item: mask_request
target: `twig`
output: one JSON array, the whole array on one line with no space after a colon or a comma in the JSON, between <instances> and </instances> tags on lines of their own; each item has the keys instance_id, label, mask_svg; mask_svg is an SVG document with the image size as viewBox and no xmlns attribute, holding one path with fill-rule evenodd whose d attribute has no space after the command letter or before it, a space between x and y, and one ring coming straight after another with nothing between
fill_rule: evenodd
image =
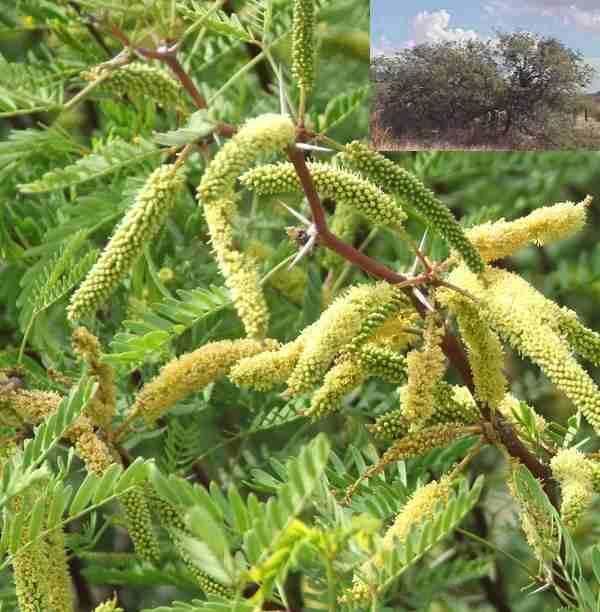
<instances>
[{"instance_id":1,"label":"twig","mask_svg":"<svg viewBox=\"0 0 600 612\"><path fill-rule=\"evenodd\" d=\"M302 152L294 147L289 147L288 157L294 166L312 213L314 225L318 233L319 243L334 251L369 274L394 284L406 283L407 279L404 275L397 273L367 256L338 238L328 230L325 212L304 158ZM496 411L492 412L487 404L479 402L478 406L482 415L492 426L498 438L509 454L525 465L540 482L554 507L558 508L559 504L551 469L527 449L510 423ZM447 330L441 344L442 349L452 365L458 372L474 397L476 397L473 377L465 351L457 338ZM556 582L554 593L560 600L564 601L563 593L570 599L575 600L571 587L556 570L553 575ZM421 315L425 315L425 306L414 297L412 290L404 289ZM561 557L565 553L561 549Z\"/></svg>"}]
</instances>

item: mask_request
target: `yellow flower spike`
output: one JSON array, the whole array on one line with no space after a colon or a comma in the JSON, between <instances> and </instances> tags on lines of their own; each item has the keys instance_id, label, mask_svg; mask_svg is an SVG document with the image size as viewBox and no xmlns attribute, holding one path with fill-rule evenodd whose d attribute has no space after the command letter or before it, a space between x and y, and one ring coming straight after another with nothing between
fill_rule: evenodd
<instances>
[{"instance_id":1,"label":"yellow flower spike","mask_svg":"<svg viewBox=\"0 0 600 612\"><path fill-rule=\"evenodd\" d=\"M138 486L121 496L120 500L125 510L125 518L128 532L134 545L136 554L144 561L157 562L160 557L160 551L157 539L152 522L150 511L150 507L143 490Z\"/></svg>"},{"instance_id":2,"label":"yellow flower spike","mask_svg":"<svg viewBox=\"0 0 600 612\"><path fill-rule=\"evenodd\" d=\"M160 524L166 531L170 538L175 549L184 562L186 566L197 582L200 587L206 594L217 595L225 598L232 596L232 590L217 582L207 574L201 571L193 561L190 556L182 541L182 535L189 535L189 531L179 513L174 506L157 496L151 488L146 492L152 508L159 520Z\"/></svg>"},{"instance_id":3,"label":"yellow flower spike","mask_svg":"<svg viewBox=\"0 0 600 612\"><path fill-rule=\"evenodd\" d=\"M176 203L177 195L184 183L184 175L174 164L160 166L152 172L137 195L134 203L128 210L99 258L71 298L67 311L69 319L73 321L92 313L107 300L119 284L128 274L135 262L143 252L144 247L150 243L160 230L167 215Z\"/></svg>"},{"instance_id":4,"label":"yellow flower spike","mask_svg":"<svg viewBox=\"0 0 600 612\"><path fill-rule=\"evenodd\" d=\"M174 359L167 364L154 379L144 385L136 397L131 409L131 415L142 416L148 425L152 425L155 421L176 403L191 394L199 391L210 383L227 374L232 366L241 359L278 346L275 341L260 342L255 340L242 339L240 340L226 340L209 343L198 349Z\"/></svg>"},{"instance_id":5,"label":"yellow flower spike","mask_svg":"<svg viewBox=\"0 0 600 612\"><path fill-rule=\"evenodd\" d=\"M339 408L342 400L346 395L359 386L367 379L367 373L358 360L351 358L346 358L335 364L327 373L324 378L323 383L317 390L312 397L310 407L305 414L315 420L327 416Z\"/></svg>"},{"instance_id":6,"label":"yellow flower spike","mask_svg":"<svg viewBox=\"0 0 600 612\"><path fill-rule=\"evenodd\" d=\"M293 5L292 44L292 73L298 85L308 91L312 88L314 80L315 66L315 45L314 41L315 19L315 11L314 0L294 0Z\"/></svg>"},{"instance_id":7,"label":"yellow flower spike","mask_svg":"<svg viewBox=\"0 0 600 612\"><path fill-rule=\"evenodd\" d=\"M481 273L484 268L484 263L481 257L451 212L416 176L359 141L355 141L345 145L343 153L339 156L342 162L367 177L387 193L394 193L412 206L437 233L447 242L450 247L458 252L473 272Z\"/></svg>"},{"instance_id":8,"label":"yellow flower spike","mask_svg":"<svg viewBox=\"0 0 600 612\"><path fill-rule=\"evenodd\" d=\"M331 197L338 203L348 204L374 225L388 226L396 229L400 228L406 218L406 214L398 203L375 185L355 174L331 164L310 161L307 165L317 190L324 197ZM249 189L260 195L272 195L288 193L302 193L301 185L293 165L287 162L259 166L247 172L240 177L240 182Z\"/></svg>"},{"instance_id":9,"label":"yellow flower spike","mask_svg":"<svg viewBox=\"0 0 600 612\"><path fill-rule=\"evenodd\" d=\"M95 424L106 430L110 428L116 409L116 395L113 369L110 365L101 361L101 347L98 338L84 327L79 327L72 333L72 340L74 352L87 363L91 373L95 376L98 383L98 388L94 396L88 403L85 409L86 413Z\"/></svg>"},{"instance_id":10,"label":"yellow flower spike","mask_svg":"<svg viewBox=\"0 0 600 612\"><path fill-rule=\"evenodd\" d=\"M249 120L239 130L229 141L222 146L209 165L204 174L198 187L198 198L204 205L215 202L223 198L229 198L233 195L236 179L256 160L259 155L280 152L295 141L295 128L289 117L282 115L268 113Z\"/></svg>"},{"instance_id":11,"label":"yellow flower spike","mask_svg":"<svg viewBox=\"0 0 600 612\"><path fill-rule=\"evenodd\" d=\"M407 362L405 356L384 346L379 346L373 343L368 343L360 349L357 358L365 372L370 376L374 376L383 380L391 384L401 384L405 382L407 377Z\"/></svg>"},{"instance_id":12,"label":"yellow flower spike","mask_svg":"<svg viewBox=\"0 0 600 612\"><path fill-rule=\"evenodd\" d=\"M596 366L600 366L600 334L588 328L580 322L575 312L563 306L558 322L558 328L561 334L567 341L573 350L583 358Z\"/></svg>"},{"instance_id":13,"label":"yellow flower spike","mask_svg":"<svg viewBox=\"0 0 600 612\"><path fill-rule=\"evenodd\" d=\"M280 384L284 384L291 374L299 358L304 346L305 336L303 333L301 336L277 349L263 352L253 356L244 358L232 367L229 377L232 382L241 387L249 387L258 391L267 391Z\"/></svg>"},{"instance_id":14,"label":"yellow flower spike","mask_svg":"<svg viewBox=\"0 0 600 612\"><path fill-rule=\"evenodd\" d=\"M268 326L269 314L267 305L260 282L260 276L257 262L254 257L240 251L234 236L233 227L235 206L232 200L220 200L213 204L205 204L205 216L211 235L211 240L216 260L225 279L225 283L229 290L235 307L249 337L260 339L266 335Z\"/></svg>"},{"instance_id":15,"label":"yellow flower spike","mask_svg":"<svg viewBox=\"0 0 600 612\"><path fill-rule=\"evenodd\" d=\"M101 64L81 74L85 80L94 82L100 78L104 79L98 87L102 90L112 92L121 97L127 96L133 101L142 101L146 99L152 99L165 109L185 109L185 103L182 97L180 84L170 75L168 71L159 66L141 62L133 62L116 69Z\"/></svg>"},{"instance_id":16,"label":"yellow flower spike","mask_svg":"<svg viewBox=\"0 0 600 612\"><path fill-rule=\"evenodd\" d=\"M414 349L406 356L408 381L403 405L405 418L411 423L411 430L416 430L423 426L428 419L433 413L435 408L435 390L437 383L441 381L446 369L446 358L440 346L443 335L443 328L438 327L434 316L429 316L427 320L423 346L419 349Z\"/></svg>"},{"instance_id":17,"label":"yellow flower spike","mask_svg":"<svg viewBox=\"0 0 600 612\"><path fill-rule=\"evenodd\" d=\"M442 423L427 427L415 432L410 432L402 438L398 440L386 451L373 471L373 474L378 473L387 465L394 462L422 455L438 447L446 446L450 443L462 437L476 433L476 426L468 426L461 423Z\"/></svg>"},{"instance_id":18,"label":"yellow flower spike","mask_svg":"<svg viewBox=\"0 0 600 612\"><path fill-rule=\"evenodd\" d=\"M383 337L390 334L390 330L388 329L380 333L385 325L392 321L405 321L406 313L413 311L408 298L402 291L393 287L389 294L389 298L385 300L365 316L357 333L344 349L344 352L352 353L358 351L371 338L376 337L383 342ZM390 342L385 343L390 345Z\"/></svg>"},{"instance_id":19,"label":"yellow flower spike","mask_svg":"<svg viewBox=\"0 0 600 612\"><path fill-rule=\"evenodd\" d=\"M390 284L380 282L373 285L367 284L355 286L340 296L332 303L311 328L307 336L304 348L295 368L287 382L288 394L295 395L309 390L318 385L333 362L338 352L348 344L360 330L363 320L383 304L389 302L394 290Z\"/></svg>"},{"instance_id":20,"label":"yellow flower spike","mask_svg":"<svg viewBox=\"0 0 600 612\"><path fill-rule=\"evenodd\" d=\"M384 535L382 546L384 550L390 550L399 543L405 542L410 532L434 517L436 509L447 502L452 490L452 484L449 476L444 476L438 481L434 480L427 484L415 490ZM358 603L367 599L371 596L371 588L358 575L353 578L353 586L341 599L341 603ZM361 569L361 574L368 574L383 564L381 553L376 553L372 558L365 562Z\"/></svg>"},{"instance_id":21,"label":"yellow flower spike","mask_svg":"<svg viewBox=\"0 0 600 612\"><path fill-rule=\"evenodd\" d=\"M26 523L19 535L18 552L13 556L12 565L19 610L26 612L39 612L43 611L74 612L74 600L71 579L68 569L64 535L61 528L56 529L23 548L30 539L29 528ZM31 485L21 494L8 501L8 521L12 513L19 513L32 506L38 499L46 494L45 488L47 481L42 480Z\"/></svg>"},{"instance_id":22,"label":"yellow flower spike","mask_svg":"<svg viewBox=\"0 0 600 612\"><path fill-rule=\"evenodd\" d=\"M480 401L486 404L492 409L496 409L504 398L508 384L504 371L504 350L498 337L481 317L477 306L474 302L452 290L445 293L452 293L450 300L450 312L455 315L462 339L466 345L468 361L473 375L476 397ZM443 292L438 292L438 296L443 304Z\"/></svg>"},{"instance_id":23,"label":"yellow flower spike","mask_svg":"<svg viewBox=\"0 0 600 612\"><path fill-rule=\"evenodd\" d=\"M434 411L424 424L425 428L444 424L465 425L474 425L481 419L473 398L466 387L453 385L441 381L437 385L434 392ZM401 407L385 413L376 419L375 423L367 427L377 440L396 440L408 434L410 423L403 413L403 405L406 400L407 384L399 388L400 403Z\"/></svg>"},{"instance_id":24,"label":"yellow flower spike","mask_svg":"<svg viewBox=\"0 0 600 612\"><path fill-rule=\"evenodd\" d=\"M203 206L212 244L220 270L231 293L233 302L249 337L264 338L267 332L269 313L260 282L260 278L255 259L241 251L234 236L234 226L237 213L235 201L235 183L239 175L251 165L259 155L280 152L295 141L295 128L289 117L275 114L264 114L246 122L233 138L223 145L207 168L198 186L197 195Z\"/></svg>"},{"instance_id":25,"label":"yellow flower spike","mask_svg":"<svg viewBox=\"0 0 600 612\"><path fill-rule=\"evenodd\" d=\"M94 612L125 612L122 608L118 606L116 595L111 599L105 601L97 606L94 610Z\"/></svg>"},{"instance_id":26,"label":"yellow flower spike","mask_svg":"<svg viewBox=\"0 0 600 612\"><path fill-rule=\"evenodd\" d=\"M576 528L582 516L592 503L593 491L593 469L590 462L583 453L573 448L560 450L551 460L551 466L554 477L558 480L561 485L562 499L560 511L561 517L566 527L571 531Z\"/></svg>"},{"instance_id":27,"label":"yellow flower spike","mask_svg":"<svg viewBox=\"0 0 600 612\"><path fill-rule=\"evenodd\" d=\"M387 441L393 440L404 437L408 433L409 425L404 416L402 408L397 408L383 414L377 418L373 424L367 425L367 429L373 436L376 440Z\"/></svg>"},{"instance_id":28,"label":"yellow flower spike","mask_svg":"<svg viewBox=\"0 0 600 612\"><path fill-rule=\"evenodd\" d=\"M47 535L45 538L47 546L48 562L47 574L48 578L49 596L49 610L59 612L72 612L74 609L74 598L72 582L69 570L65 545L65 536L62 528L57 528Z\"/></svg>"},{"instance_id":29,"label":"yellow flower spike","mask_svg":"<svg viewBox=\"0 0 600 612\"><path fill-rule=\"evenodd\" d=\"M587 207L591 204L592 198L588 196L581 203L566 202L540 208L521 218L508 222L503 219L494 222L490 222L476 226L466 231L467 236L477 249L484 261L488 262L507 257L531 243L542 246L552 242L567 238L581 230L586 223Z\"/></svg>"},{"instance_id":30,"label":"yellow flower spike","mask_svg":"<svg viewBox=\"0 0 600 612\"><path fill-rule=\"evenodd\" d=\"M547 573L558 552L558 545L557 534L554 528L553 521L549 520L547 508L536 500L536 496L526 497L520 495L515 480L515 474L520 465L518 461L513 459L511 462L508 483L509 490L519 505L519 516L524 534L536 557L545 568Z\"/></svg>"},{"instance_id":31,"label":"yellow flower spike","mask_svg":"<svg viewBox=\"0 0 600 612\"><path fill-rule=\"evenodd\" d=\"M560 391L564 393L581 411L596 431L600 432L600 390L588 374L575 359L567 342L557 331L562 313L560 307L544 297L523 279L512 273L500 269L488 268L480 280L462 266L455 269L449 276L449 281L473 294L481 303L480 313L493 328L521 354L536 363Z\"/></svg>"}]
</instances>

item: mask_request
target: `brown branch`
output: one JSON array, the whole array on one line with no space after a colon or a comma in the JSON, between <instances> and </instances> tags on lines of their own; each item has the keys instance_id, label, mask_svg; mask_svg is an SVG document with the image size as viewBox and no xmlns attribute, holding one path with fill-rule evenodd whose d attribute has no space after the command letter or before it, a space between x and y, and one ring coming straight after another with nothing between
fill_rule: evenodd
<instances>
[{"instance_id":1,"label":"brown branch","mask_svg":"<svg viewBox=\"0 0 600 612\"><path fill-rule=\"evenodd\" d=\"M288 157L294 166L303 190L309 204L320 244L334 251L348 261L356 265L366 272L376 277L394 284L406 283L407 277L395 272L337 238L328 228L325 212L308 169L303 153L294 146L288 148ZM554 507L559 508L559 502L554 481L549 466L541 462L523 443L512 425L501 415L490 410L489 406L479 403L481 414L493 427L495 435L510 454L524 464L540 482ZM475 391L472 373L464 348L457 338L447 330L441 345L450 363L459 373L464 383L475 397ZM555 594L563 601L558 592L559 590L569 598L575 600L572 591L560 572L560 564L555 564L554 579L556 583ZM423 316L425 312L424 306L416 300L412 290L408 287L402 289L412 300L419 313ZM564 559L564 550L560 556Z\"/></svg>"}]
</instances>

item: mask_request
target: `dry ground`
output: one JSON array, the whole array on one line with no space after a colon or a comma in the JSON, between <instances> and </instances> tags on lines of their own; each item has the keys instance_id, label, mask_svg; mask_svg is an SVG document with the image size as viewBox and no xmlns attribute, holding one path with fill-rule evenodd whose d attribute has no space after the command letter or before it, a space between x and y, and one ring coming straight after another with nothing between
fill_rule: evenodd
<instances>
[{"instance_id":1,"label":"dry ground","mask_svg":"<svg viewBox=\"0 0 600 612\"><path fill-rule=\"evenodd\" d=\"M374 148L384 151L454 150L473 151L516 150L581 149L600 150L600 121L590 116L586 122L581 114L577 119L574 130L565 135L564 144L554 146L539 142L532 138L521 137L518 140L510 136L499 136L491 140L489 136L479 134L474 130L457 130L438 136L433 133L430 137L417 139L409 137L398 140L374 121L371 126L371 141Z\"/></svg>"}]
</instances>

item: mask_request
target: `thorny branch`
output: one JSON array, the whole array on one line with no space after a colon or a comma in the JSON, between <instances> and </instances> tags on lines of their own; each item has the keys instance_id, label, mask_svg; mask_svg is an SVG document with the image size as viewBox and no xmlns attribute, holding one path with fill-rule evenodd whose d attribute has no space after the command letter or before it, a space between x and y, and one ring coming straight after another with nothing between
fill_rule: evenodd
<instances>
[{"instance_id":1,"label":"thorny branch","mask_svg":"<svg viewBox=\"0 0 600 612\"><path fill-rule=\"evenodd\" d=\"M348 261L355 264L369 274L394 284L404 284L407 279L404 275L397 273L338 239L328 228L325 213L302 152L294 147L290 147L287 155L293 164L310 207L319 243L337 253ZM541 483L552 504L558 508L559 502L549 466L543 463L527 449L510 423L501 415L490 410L489 406L479 403L481 415L491 424L495 435L511 456L523 463ZM473 395L475 390L472 374L464 348L453 334L447 330L441 344L444 353ZM554 575L554 591L562 601L565 596L574 601L574 596L570 587L558 569L563 564L556 563ZM402 290L410 297L421 316L425 315L425 308L421 302L416 299L411 289L407 287Z\"/></svg>"}]
</instances>

